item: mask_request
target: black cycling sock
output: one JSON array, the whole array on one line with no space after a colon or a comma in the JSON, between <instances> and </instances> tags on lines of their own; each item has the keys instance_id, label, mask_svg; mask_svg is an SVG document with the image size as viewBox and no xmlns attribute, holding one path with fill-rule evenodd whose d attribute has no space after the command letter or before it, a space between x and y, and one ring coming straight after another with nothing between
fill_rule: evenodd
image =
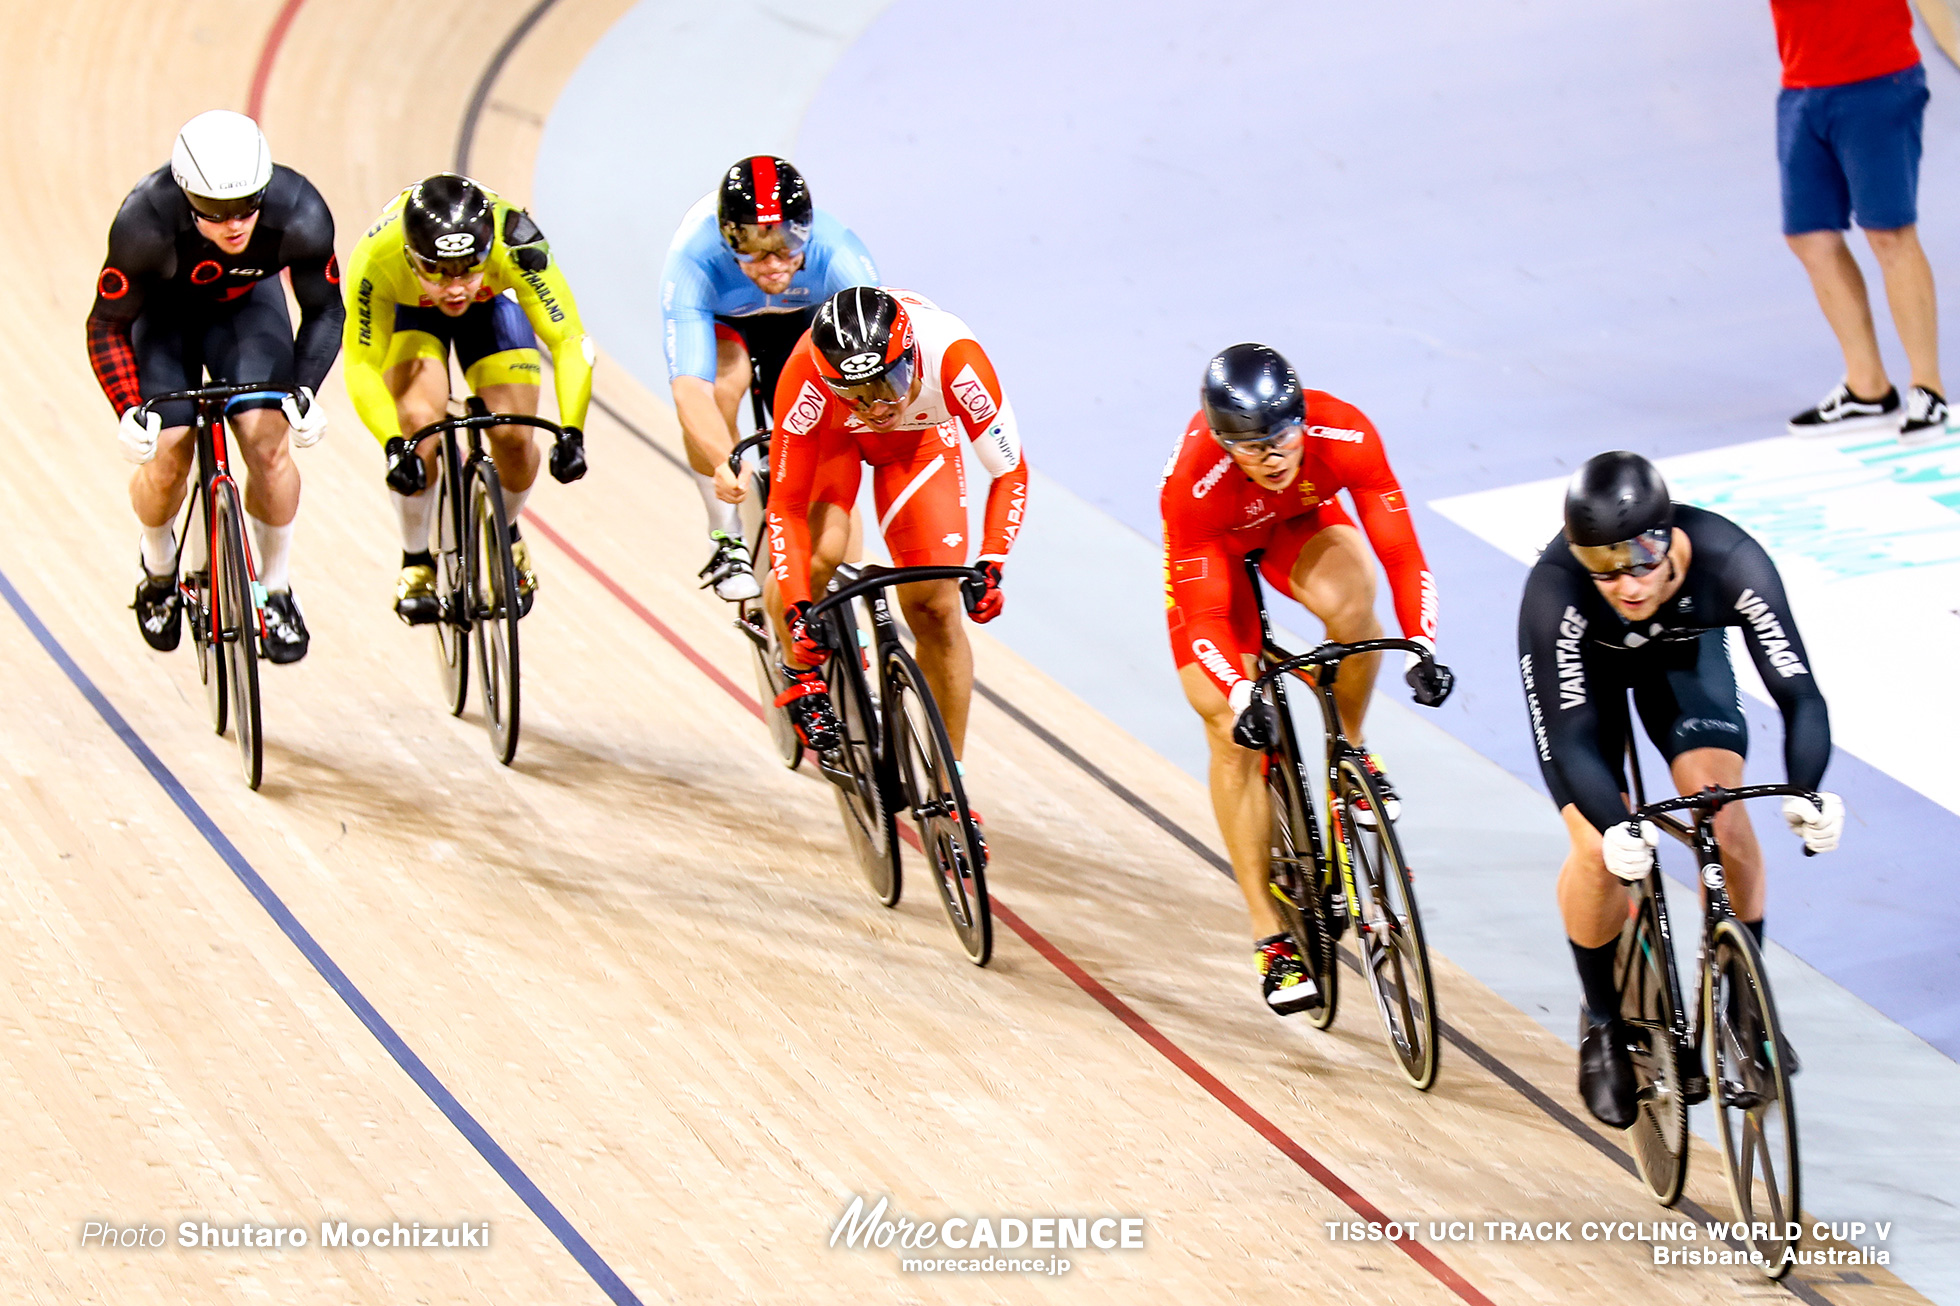
<instances>
[{"instance_id":1,"label":"black cycling sock","mask_svg":"<svg viewBox=\"0 0 1960 1306\"><path fill-rule=\"evenodd\" d=\"M518 523L514 520L509 523L509 538L514 542L521 538L521 535Z\"/></svg>"},{"instance_id":2,"label":"black cycling sock","mask_svg":"<svg viewBox=\"0 0 1960 1306\"><path fill-rule=\"evenodd\" d=\"M1587 948L1568 939L1582 984L1589 1016L1595 1022L1610 1020L1617 1015L1620 1001L1614 974L1614 968L1617 952L1617 940L1599 947Z\"/></svg>"},{"instance_id":3,"label":"black cycling sock","mask_svg":"<svg viewBox=\"0 0 1960 1306\"><path fill-rule=\"evenodd\" d=\"M424 551L412 553L403 551L401 567L415 566L425 566L433 568L434 560L430 551Z\"/></svg>"},{"instance_id":4,"label":"black cycling sock","mask_svg":"<svg viewBox=\"0 0 1960 1306\"><path fill-rule=\"evenodd\" d=\"M1744 920L1740 922L1751 934L1760 951L1764 941L1764 918L1759 918L1753 921Z\"/></svg>"}]
</instances>

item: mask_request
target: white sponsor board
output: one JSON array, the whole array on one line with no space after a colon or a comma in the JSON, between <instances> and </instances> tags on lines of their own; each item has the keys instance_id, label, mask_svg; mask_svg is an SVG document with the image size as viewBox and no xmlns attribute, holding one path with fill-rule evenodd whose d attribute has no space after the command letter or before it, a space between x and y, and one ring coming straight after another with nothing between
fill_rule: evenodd
<instances>
[{"instance_id":1,"label":"white sponsor board","mask_svg":"<svg viewBox=\"0 0 1960 1306\"><path fill-rule=\"evenodd\" d=\"M1953 692L1948 669L1960 640L1960 439L1904 450L1890 435L1801 440L1782 437L1665 459L1658 463L1675 498L1723 514L1757 537L1777 562L1821 688L1829 701L1834 742L1954 812L1960 813L1960 754L1950 744L1960 733L1960 695ZM1556 478L1434 501L1430 507L1527 565L1559 528L1565 479ZM1741 686L1763 702L1769 698L1738 639L1730 637ZM1780 757L1754 757L1751 777L1781 778Z\"/></svg>"}]
</instances>

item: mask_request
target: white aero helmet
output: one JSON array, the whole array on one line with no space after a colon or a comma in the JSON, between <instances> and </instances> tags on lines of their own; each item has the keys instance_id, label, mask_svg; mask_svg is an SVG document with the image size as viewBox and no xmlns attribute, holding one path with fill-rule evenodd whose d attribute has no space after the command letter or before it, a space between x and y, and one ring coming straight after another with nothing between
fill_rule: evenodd
<instances>
[{"instance_id":1,"label":"white aero helmet","mask_svg":"<svg viewBox=\"0 0 1960 1306\"><path fill-rule=\"evenodd\" d=\"M225 110L211 110L192 118L178 133L171 157L171 174L199 215L214 222L247 216L258 209L274 172L269 149L257 124L245 115Z\"/></svg>"}]
</instances>

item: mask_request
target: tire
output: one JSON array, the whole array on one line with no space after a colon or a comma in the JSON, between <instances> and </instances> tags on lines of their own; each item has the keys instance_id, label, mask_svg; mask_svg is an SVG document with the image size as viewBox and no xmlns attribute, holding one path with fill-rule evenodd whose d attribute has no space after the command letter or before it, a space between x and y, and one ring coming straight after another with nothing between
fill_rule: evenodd
<instances>
[{"instance_id":1,"label":"tire","mask_svg":"<svg viewBox=\"0 0 1960 1306\"><path fill-rule=\"evenodd\" d=\"M215 538L212 593L220 655L231 702L232 725L239 748L242 775L250 789L258 789L263 774L263 747L257 661L260 625L244 538L244 520L235 484L221 481L213 486Z\"/></svg>"},{"instance_id":2,"label":"tire","mask_svg":"<svg viewBox=\"0 0 1960 1306\"><path fill-rule=\"evenodd\" d=\"M969 960L983 967L991 959L992 921L985 874L986 852L970 812L941 715L914 660L901 646L889 649L884 664L886 747L897 769L898 792L910 811L947 915Z\"/></svg>"},{"instance_id":3,"label":"tire","mask_svg":"<svg viewBox=\"0 0 1960 1306\"><path fill-rule=\"evenodd\" d=\"M853 650L849 660L834 653L827 665L827 677L845 740L842 751L844 774L826 771L836 785L838 804L855 857L880 903L888 908L897 905L903 890L902 861L893 806L888 754L882 747L882 721L870 695L863 668L856 655L855 625L841 614L833 629L850 636L845 646Z\"/></svg>"},{"instance_id":4,"label":"tire","mask_svg":"<svg viewBox=\"0 0 1960 1306\"><path fill-rule=\"evenodd\" d=\"M185 618L191 629L200 678L206 692L214 733L224 735L228 722L229 693L220 641L218 637L211 581L210 545L211 535L208 500L201 485L196 491L200 499L200 511L193 515L196 527L205 533L206 559L203 571L186 576L186 588L192 600Z\"/></svg>"},{"instance_id":5,"label":"tire","mask_svg":"<svg viewBox=\"0 0 1960 1306\"><path fill-rule=\"evenodd\" d=\"M1758 948L1749 932L1733 917L1723 917L1712 930L1701 995L1703 1026L1709 1036L1711 1095L1722 1139L1725 1166L1737 1221L1781 1233L1801 1218L1800 1163L1796 1117L1787 1068L1777 1050L1786 1047ZM1772 1279L1781 1278L1790 1267L1781 1258L1796 1239L1748 1236L1744 1243L1763 1257L1765 1274Z\"/></svg>"},{"instance_id":6,"label":"tire","mask_svg":"<svg viewBox=\"0 0 1960 1306\"><path fill-rule=\"evenodd\" d=\"M1266 759L1266 777L1271 805L1271 835L1269 849L1269 886L1281 916L1322 996L1322 1005L1302 1013L1316 1029L1330 1028L1338 1010L1340 959L1338 945L1326 919L1311 826L1317 818L1302 781L1295 742L1290 730L1283 730L1280 748Z\"/></svg>"},{"instance_id":7,"label":"tire","mask_svg":"<svg viewBox=\"0 0 1960 1306\"><path fill-rule=\"evenodd\" d=\"M773 750L787 768L793 770L799 768L805 750L786 711L773 705L785 686L780 673L778 654L767 616L759 604L750 602L736 624L751 644L761 714L769 733Z\"/></svg>"},{"instance_id":8,"label":"tire","mask_svg":"<svg viewBox=\"0 0 1960 1306\"><path fill-rule=\"evenodd\" d=\"M510 532L496 467L486 460L471 465L468 474L468 532L467 572L472 641L482 706L493 755L501 764L510 765L518 746L520 699L517 581L510 554Z\"/></svg>"},{"instance_id":9,"label":"tire","mask_svg":"<svg viewBox=\"0 0 1960 1306\"><path fill-rule=\"evenodd\" d=\"M1655 870L1621 936L1615 967L1621 1018L1627 1037L1638 1093L1637 1118L1626 1135L1640 1173L1656 1200L1663 1206L1673 1207L1683 1192L1688 1162L1689 1117L1678 1033L1686 1024L1677 1008L1672 955L1660 928L1654 894L1659 888Z\"/></svg>"},{"instance_id":10,"label":"tire","mask_svg":"<svg viewBox=\"0 0 1960 1306\"><path fill-rule=\"evenodd\" d=\"M1357 898L1356 935L1362 970L1375 997L1389 1045L1410 1084L1425 1091L1435 1083L1438 1053L1434 988L1411 875L1377 787L1356 756L1346 756L1339 760L1337 771L1337 838L1349 859ZM1365 799L1379 819L1372 829L1354 820L1356 804Z\"/></svg>"},{"instance_id":11,"label":"tire","mask_svg":"<svg viewBox=\"0 0 1960 1306\"><path fill-rule=\"evenodd\" d=\"M461 716L468 702L470 639L460 619L468 612L466 565L457 533L455 450L446 440L438 452L434 507L430 524L430 551L434 559L440 615L432 627L437 664L446 707L453 716Z\"/></svg>"}]
</instances>

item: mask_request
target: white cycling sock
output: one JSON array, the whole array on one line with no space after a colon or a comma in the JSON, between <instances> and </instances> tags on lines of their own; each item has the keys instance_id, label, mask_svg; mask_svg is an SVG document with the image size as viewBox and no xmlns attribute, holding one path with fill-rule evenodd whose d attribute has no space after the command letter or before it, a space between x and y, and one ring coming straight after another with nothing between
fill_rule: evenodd
<instances>
[{"instance_id":1,"label":"white cycling sock","mask_svg":"<svg viewBox=\"0 0 1960 1306\"><path fill-rule=\"evenodd\" d=\"M258 558L260 582L266 590L276 592L290 589L288 566L291 540L294 528L292 522L282 526L274 526L247 513Z\"/></svg>"},{"instance_id":2,"label":"white cycling sock","mask_svg":"<svg viewBox=\"0 0 1960 1306\"><path fill-rule=\"evenodd\" d=\"M435 504L435 496L432 489L412 497L403 495L391 489L389 493L399 520L404 551L411 554L428 551L430 544L430 523Z\"/></svg>"},{"instance_id":3,"label":"white cycling sock","mask_svg":"<svg viewBox=\"0 0 1960 1306\"><path fill-rule=\"evenodd\" d=\"M522 490L514 490L505 485L502 491L508 524L515 530L518 525L518 520L524 506L534 487L528 487Z\"/></svg>"},{"instance_id":4,"label":"white cycling sock","mask_svg":"<svg viewBox=\"0 0 1960 1306\"><path fill-rule=\"evenodd\" d=\"M167 522L159 527L143 526L141 537L141 555L144 568L151 576L168 577L176 567L177 551L172 523Z\"/></svg>"},{"instance_id":5,"label":"white cycling sock","mask_svg":"<svg viewBox=\"0 0 1960 1306\"><path fill-rule=\"evenodd\" d=\"M690 470L702 498L708 521L708 529L711 534L718 531L738 540L743 539L738 506L722 502L716 494L714 476Z\"/></svg>"}]
</instances>

